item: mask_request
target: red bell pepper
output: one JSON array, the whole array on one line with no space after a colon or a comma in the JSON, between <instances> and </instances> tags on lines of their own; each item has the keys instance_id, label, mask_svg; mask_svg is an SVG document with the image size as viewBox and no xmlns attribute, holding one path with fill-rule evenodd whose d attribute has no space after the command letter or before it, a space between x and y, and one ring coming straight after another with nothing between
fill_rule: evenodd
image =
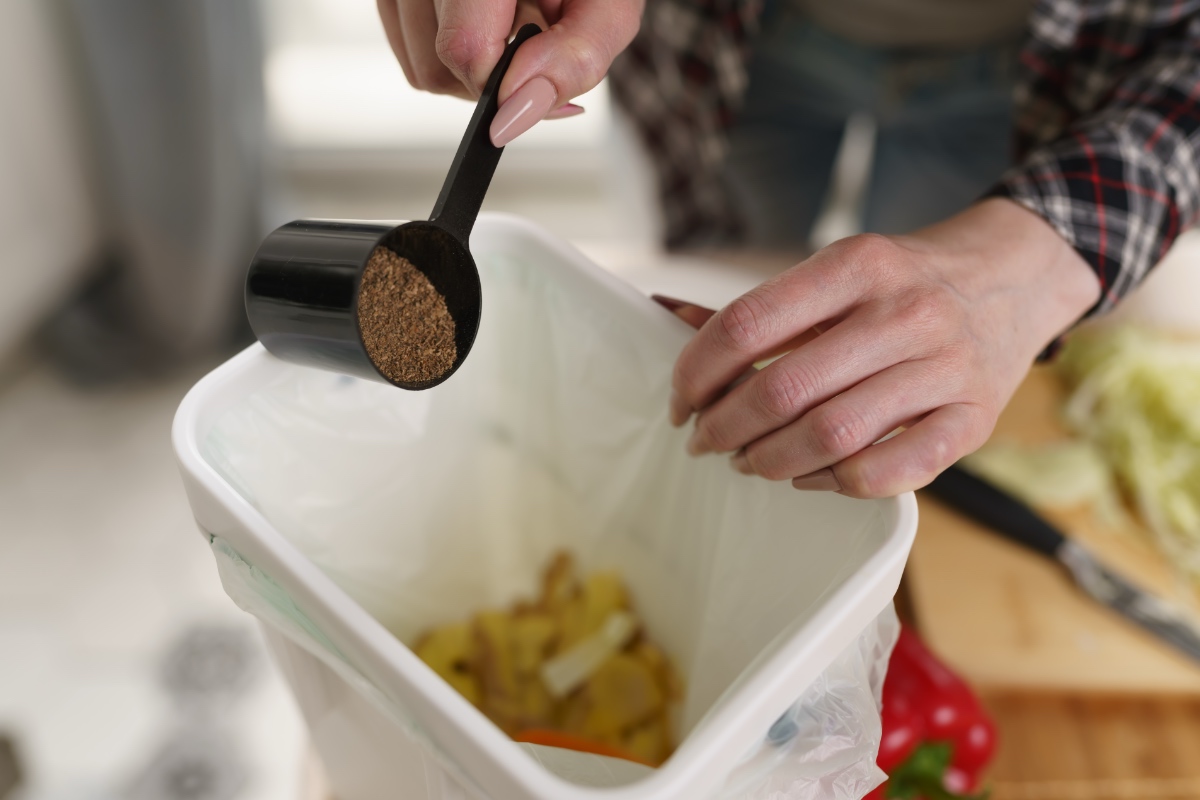
<instances>
[{"instance_id":1,"label":"red bell pepper","mask_svg":"<svg viewBox=\"0 0 1200 800\"><path fill-rule=\"evenodd\" d=\"M890 661L883 689L882 721L883 729L877 763L889 776L888 781L869 794L864 800L903 798L907 800L947 800L972 797L970 793L978 791L982 772L994 753L996 744L995 726L970 688L934 656L910 629L903 627Z\"/></svg>"}]
</instances>

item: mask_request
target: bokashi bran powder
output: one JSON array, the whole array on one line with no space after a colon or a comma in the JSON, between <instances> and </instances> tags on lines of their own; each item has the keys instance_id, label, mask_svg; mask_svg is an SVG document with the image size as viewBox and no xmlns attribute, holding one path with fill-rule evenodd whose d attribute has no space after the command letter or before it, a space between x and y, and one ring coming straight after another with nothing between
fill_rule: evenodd
<instances>
[{"instance_id":1,"label":"bokashi bran powder","mask_svg":"<svg viewBox=\"0 0 1200 800\"><path fill-rule=\"evenodd\" d=\"M368 356L381 373L393 381L404 383L417 383L436 379L451 369L456 360L455 325L444 298L421 271L408 260L381 246L373 250L361 278L358 299L358 324Z\"/></svg>"}]
</instances>

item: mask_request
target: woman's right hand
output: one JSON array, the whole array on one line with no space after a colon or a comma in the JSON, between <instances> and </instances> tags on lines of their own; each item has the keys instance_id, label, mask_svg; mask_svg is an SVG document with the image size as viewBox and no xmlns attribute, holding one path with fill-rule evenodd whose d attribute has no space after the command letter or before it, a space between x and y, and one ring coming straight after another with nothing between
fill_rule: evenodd
<instances>
[{"instance_id":1,"label":"woman's right hand","mask_svg":"<svg viewBox=\"0 0 1200 800\"><path fill-rule=\"evenodd\" d=\"M477 98L504 49L508 38L520 26L533 21L546 31L523 45L515 56L499 89L500 108L490 131L495 146L507 144L542 119L569 116L583 111L569 101L598 85L616 56L630 43L638 30L645 0L414 0L378 0L378 7L389 42L409 82L417 89L471 99Z\"/></svg>"}]
</instances>

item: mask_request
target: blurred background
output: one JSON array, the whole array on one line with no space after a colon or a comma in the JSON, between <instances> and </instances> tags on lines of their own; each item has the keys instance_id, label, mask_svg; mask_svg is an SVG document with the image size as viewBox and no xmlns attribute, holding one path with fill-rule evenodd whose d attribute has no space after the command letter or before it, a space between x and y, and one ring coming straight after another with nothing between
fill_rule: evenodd
<instances>
[{"instance_id":1,"label":"blurred background","mask_svg":"<svg viewBox=\"0 0 1200 800\"><path fill-rule=\"evenodd\" d=\"M107 798L294 798L300 795L307 746L296 709L265 657L253 625L224 596L205 544L194 527L169 448L170 419L183 394L207 370L252 340L241 311L244 268L265 231L299 216L403 220L427 216L473 107L465 102L421 93L408 87L385 42L373 0L0 0L0 319L0 798L75 800ZM660 252L650 173L631 133L611 109L604 84L577 101L588 110L581 116L538 126L507 149L484 208L517 213L574 242L600 263L652 285L673 262ZM850 122L815 245L855 232L856 196L871 157L871 122ZM782 256L708 285L716 297L791 262ZM1195 319L1195 300L1175 292L1165 298L1183 318Z\"/></svg>"}]
</instances>

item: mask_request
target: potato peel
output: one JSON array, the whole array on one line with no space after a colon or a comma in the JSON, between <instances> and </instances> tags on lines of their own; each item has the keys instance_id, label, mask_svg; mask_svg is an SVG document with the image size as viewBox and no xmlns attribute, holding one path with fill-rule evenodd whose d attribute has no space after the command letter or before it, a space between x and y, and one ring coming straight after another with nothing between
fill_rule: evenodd
<instances>
[{"instance_id":1,"label":"potato peel","mask_svg":"<svg viewBox=\"0 0 1200 800\"><path fill-rule=\"evenodd\" d=\"M683 699L682 681L664 652L648 640L634 613L625 584L615 572L596 572L581 580L571 556L559 552L546 568L536 602L520 601L507 610L483 609L470 620L434 628L419 638L413 652L511 737L532 729L560 731L611 746L656 766L674 750L670 721L672 708ZM566 663L566 681L546 683L542 674Z\"/></svg>"}]
</instances>

